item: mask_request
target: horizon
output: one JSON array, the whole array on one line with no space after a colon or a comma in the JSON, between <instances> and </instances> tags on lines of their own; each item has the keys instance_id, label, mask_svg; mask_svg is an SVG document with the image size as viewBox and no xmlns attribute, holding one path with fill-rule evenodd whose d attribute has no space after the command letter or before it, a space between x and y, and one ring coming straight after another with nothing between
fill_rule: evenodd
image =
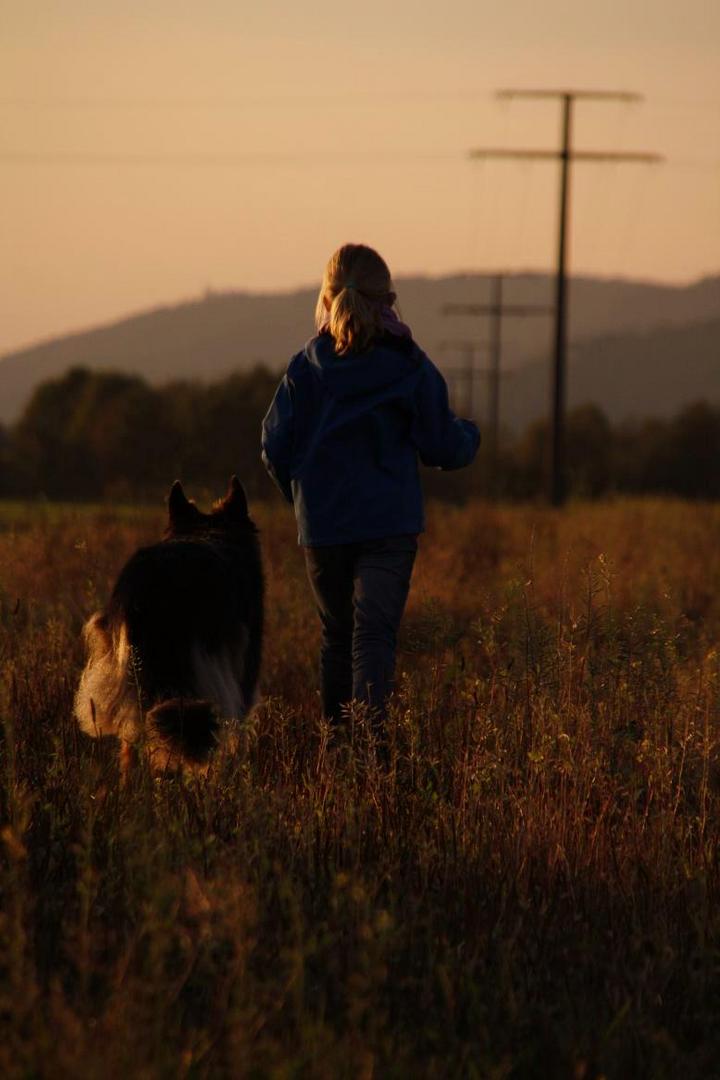
<instances>
[{"instance_id":1,"label":"horizon","mask_svg":"<svg viewBox=\"0 0 720 1080\"><path fill-rule=\"evenodd\" d=\"M123 323L164 311L213 299L240 296L251 298L286 297L308 292L317 292L320 280L314 283L274 289L232 287L222 288L207 288L194 295L160 300L150 306L109 315L100 321L83 326L68 327L37 339L21 342L0 351L0 362L15 355L34 350L68 338L77 337L118 326ZM644 287L683 290L720 278L720 269L683 281L667 281L656 278L637 278L616 274L575 273L568 276L571 285L573 281L594 281L605 284L624 284ZM443 273L408 272L395 276L395 282L427 280L432 281L466 277L490 278L500 273L507 278L530 277L546 277L554 281L555 270L460 270ZM402 296L398 300L402 306Z\"/></svg>"}]
</instances>

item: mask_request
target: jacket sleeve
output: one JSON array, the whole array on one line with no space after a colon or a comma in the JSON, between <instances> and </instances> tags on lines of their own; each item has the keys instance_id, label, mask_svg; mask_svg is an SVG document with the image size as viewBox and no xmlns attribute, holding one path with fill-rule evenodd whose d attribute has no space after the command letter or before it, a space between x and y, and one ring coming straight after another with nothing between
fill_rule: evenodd
<instances>
[{"instance_id":1,"label":"jacket sleeve","mask_svg":"<svg viewBox=\"0 0 720 1080\"><path fill-rule=\"evenodd\" d=\"M293 501L290 476L293 440L294 415L291 384L286 374L281 382L275 394L270 407L263 421L261 435L262 461L271 477L289 502Z\"/></svg>"},{"instance_id":2,"label":"jacket sleeve","mask_svg":"<svg viewBox=\"0 0 720 1080\"><path fill-rule=\"evenodd\" d=\"M423 367L415 397L416 411L414 429L414 439L421 461L424 465L449 470L461 468L470 464L476 455L480 442L480 432L473 421L457 417L449 407L447 385L441 373L428 358L424 356Z\"/></svg>"}]
</instances>

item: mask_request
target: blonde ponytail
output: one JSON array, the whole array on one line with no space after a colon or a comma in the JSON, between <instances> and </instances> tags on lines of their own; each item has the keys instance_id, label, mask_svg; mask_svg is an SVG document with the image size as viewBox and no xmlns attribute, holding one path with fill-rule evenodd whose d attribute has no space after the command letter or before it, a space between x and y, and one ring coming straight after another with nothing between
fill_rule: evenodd
<instances>
[{"instance_id":1,"label":"blonde ponytail","mask_svg":"<svg viewBox=\"0 0 720 1080\"><path fill-rule=\"evenodd\" d=\"M389 270L385 262L377 252L365 245L347 244L337 250L327 264L316 308L316 328L326 328L333 337L337 354L342 356L349 351L362 352L383 332L383 308L394 304L396 299Z\"/></svg>"}]
</instances>

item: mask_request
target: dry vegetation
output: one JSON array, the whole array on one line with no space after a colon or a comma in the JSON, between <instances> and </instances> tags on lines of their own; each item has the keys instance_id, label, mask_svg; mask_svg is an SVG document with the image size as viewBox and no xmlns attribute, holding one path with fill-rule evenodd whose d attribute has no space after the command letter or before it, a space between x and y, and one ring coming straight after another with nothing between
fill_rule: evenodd
<instances>
[{"instance_id":1,"label":"dry vegetation","mask_svg":"<svg viewBox=\"0 0 720 1080\"><path fill-rule=\"evenodd\" d=\"M9 1077L501 1077L705 1077L718 1075L720 963L718 932L720 506L637 501L575 506L563 514L533 508L432 508L403 632L400 687L390 723L391 764L378 769L361 716L354 717L350 744L333 749L319 723L315 675L317 630L288 511L259 508L268 582L268 619L263 706L245 727L239 756L218 761L208 780L152 779L143 768L121 789L113 742L93 743L75 731L70 708L81 661L79 630L84 617L102 602L122 561L138 543L157 536L163 522L155 515L9 509L0 518L1 781L0 1074Z\"/></svg>"}]
</instances>

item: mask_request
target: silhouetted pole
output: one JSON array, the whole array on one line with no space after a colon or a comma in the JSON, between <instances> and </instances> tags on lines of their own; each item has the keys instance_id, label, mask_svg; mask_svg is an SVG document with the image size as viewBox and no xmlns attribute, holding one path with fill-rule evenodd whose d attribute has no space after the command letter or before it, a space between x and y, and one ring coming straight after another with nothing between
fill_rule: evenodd
<instances>
[{"instance_id":1,"label":"silhouetted pole","mask_svg":"<svg viewBox=\"0 0 720 1080\"><path fill-rule=\"evenodd\" d=\"M490 322L490 365L489 388L489 409L491 420L491 457L493 472L493 478L497 476L499 449L500 374L502 341L502 292L503 280L501 275L496 275L492 280L491 298L492 316Z\"/></svg>"},{"instance_id":2,"label":"silhouetted pole","mask_svg":"<svg viewBox=\"0 0 720 1080\"><path fill-rule=\"evenodd\" d=\"M555 328L555 352L552 385L552 456L549 483L549 497L553 505L562 506L566 497L565 437L566 365L567 347L567 275L568 215L570 184L570 165L571 161L657 162L663 159L657 154L578 151L572 151L572 122L574 100L579 99L641 101L640 95L626 92L603 91L547 90L507 90L499 92L498 96L507 98L518 97L561 99L563 106L562 145L559 151L480 149L470 151L470 158L560 159L561 166L558 257L556 281Z\"/></svg>"},{"instance_id":3,"label":"silhouetted pole","mask_svg":"<svg viewBox=\"0 0 720 1080\"><path fill-rule=\"evenodd\" d=\"M555 351L552 385L552 446L550 488L550 500L553 506L561 506L566 500L565 424L566 400L567 314L567 231L569 194L571 130L573 106L573 97L566 93L563 98L563 110L558 250L556 286Z\"/></svg>"},{"instance_id":4,"label":"silhouetted pole","mask_svg":"<svg viewBox=\"0 0 720 1080\"><path fill-rule=\"evenodd\" d=\"M503 275L499 274L491 277L491 298L489 304L462 303L451 303L444 305L442 310L444 314L477 315L490 315L489 349L490 357L490 366L488 371L489 393L489 455L494 488L499 456L500 396L501 362L502 352L502 321L505 316L522 317L550 313L555 309L543 306L508 304L503 304Z\"/></svg>"},{"instance_id":5,"label":"silhouetted pole","mask_svg":"<svg viewBox=\"0 0 720 1080\"><path fill-rule=\"evenodd\" d=\"M443 350L451 348L465 355L465 363L458 367L451 367L443 366L443 372L449 377L451 386L460 385L464 391L462 395L462 409L467 408L467 415L473 419L475 415L475 374L485 374L485 370L477 370L475 363L475 353L481 349L478 343L468 339L444 340L438 344L438 349ZM459 410L460 405L456 403L454 407Z\"/></svg>"}]
</instances>

